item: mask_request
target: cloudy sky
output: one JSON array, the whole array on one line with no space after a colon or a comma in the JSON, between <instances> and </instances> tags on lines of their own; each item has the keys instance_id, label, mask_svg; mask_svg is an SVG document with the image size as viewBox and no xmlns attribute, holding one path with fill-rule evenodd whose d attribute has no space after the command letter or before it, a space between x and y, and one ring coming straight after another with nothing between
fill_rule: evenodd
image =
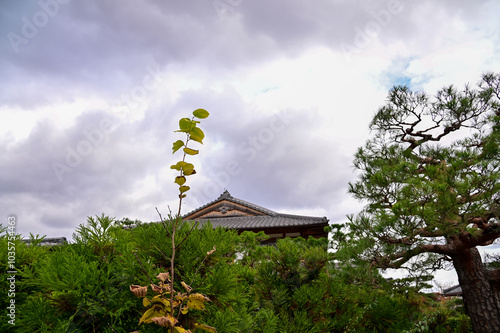
<instances>
[{"instance_id":1,"label":"cloudy sky","mask_svg":"<svg viewBox=\"0 0 500 333\"><path fill-rule=\"evenodd\" d=\"M93 1L59 0L20 1L4 0L0 6L0 86L0 216L17 215L17 232L71 238L75 228L90 216L103 214L147 221L157 220L156 206L162 212L177 209L177 187L173 182L176 173L169 168L179 156L171 155L172 142L182 138L175 132L178 120L198 108L206 108L212 115L200 124L206 135L199 157L191 159L199 173L188 180L191 188L182 210L184 214L218 197L226 189L234 196L283 213L325 216L333 222L345 222L345 215L358 212L361 205L347 195L347 183L355 177L352 165L354 151L369 137L368 125L375 111L383 105L389 89L398 83L430 92L452 83L462 88L467 82L476 83L483 72L500 70L500 2L492 1L321 0L317 1L279 0L183 0L115 0Z\"/></svg>"}]
</instances>

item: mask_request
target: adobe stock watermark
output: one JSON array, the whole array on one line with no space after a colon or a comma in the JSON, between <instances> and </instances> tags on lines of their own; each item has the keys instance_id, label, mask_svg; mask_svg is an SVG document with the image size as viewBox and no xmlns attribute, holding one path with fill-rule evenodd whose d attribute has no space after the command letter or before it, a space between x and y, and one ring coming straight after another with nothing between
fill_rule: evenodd
<instances>
[{"instance_id":1,"label":"adobe stock watermark","mask_svg":"<svg viewBox=\"0 0 500 333\"><path fill-rule=\"evenodd\" d=\"M295 117L293 113L286 111L282 111L272 116L267 125L252 135L248 136L245 140L239 143L237 147L237 153L248 163L252 162L267 146L273 142L278 134L287 128ZM236 159L231 159L226 164L224 168L215 173L207 172L210 181L203 189L204 196L209 199L219 195L230 183L232 177L239 175L243 172L243 168L240 162Z\"/></svg>"},{"instance_id":2,"label":"adobe stock watermark","mask_svg":"<svg viewBox=\"0 0 500 333\"><path fill-rule=\"evenodd\" d=\"M51 164L52 170L60 182L63 182L65 175L72 172L76 168L83 162L84 158L92 154L94 150L103 144L107 135L111 133L118 125L115 120L110 117L104 117L92 128L86 128L82 130L82 139L78 141L75 145L67 145L65 157L64 161L56 161ZM136 108L147 99L151 91L157 88L168 77L161 70L158 64L146 67L147 74L143 78L142 82L134 87L126 94L122 94L118 100L107 111L115 114L128 112Z\"/></svg>"},{"instance_id":3,"label":"adobe stock watermark","mask_svg":"<svg viewBox=\"0 0 500 333\"><path fill-rule=\"evenodd\" d=\"M388 26L391 22L394 16L400 14L404 8L403 4L398 0L389 0L387 4L387 8L377 11L371 11L370 13L373 19L366 23L363 29L357 26L354 28L355 34L353 40L353 44L349 44L344 42L340 44L340 48L347 61L350 62L352 55L361 53L362 49L366 48L376 36L380 33L382 29Z\"/></svg>"},{"instance_id":4,"label":"adobe stock watermark","mask_svg":"<svg viewBox=\"0 0 500 333\"><path fill-rule=\"evenodd\" d=\"M17 216L12 214L7 216L7 275L6 279L8 288L7 291L7 317L9 318L8 323L13 326L15 326L16 314L16 278L17 270L15 266L16 264L16 244L15 242L16 238Z\"/></svg>"},{"instance_id":5,"label":"adobe stock watermark","mask_svg":"<svg viewBox=\"0 0 500 333\"><path fill-rule=\"evenodd\" d=\"M50 19L55 17L60 12L60 6L68 3L72 0L40 0L37 2L40 9L37 11L29 18L24 15L21 19L21 24L20 33L10 32L6 34L11 46L15 53L19 53L19 47L26 44L38 35L40 29L44 28L49 23Z\"/></svg>"},{"instance_id":6,"label":"adobe stock watermark","mask_svg":"<svg viewBox=\"0 0 500 333\"><path fill-rule=\"evenodd\" d=\"M242 0L213 0L212 4L218 15L220 19L224 20L225 19L236 14L236 8L244 1Z\"/></svg>"}]
</instances>

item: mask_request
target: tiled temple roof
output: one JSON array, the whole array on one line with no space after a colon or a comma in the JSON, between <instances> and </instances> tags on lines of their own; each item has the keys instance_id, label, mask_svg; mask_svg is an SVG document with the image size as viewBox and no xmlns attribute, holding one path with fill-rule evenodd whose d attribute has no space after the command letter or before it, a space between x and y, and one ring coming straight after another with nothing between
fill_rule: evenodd
<instances>
[{"instance_id":1,"label":"tiled temple roof","mask_svg":"<svg viewBox=\"0 0 500 333\"><path fill-rule=\"evenodd\" d=\"M202 206L188 213L183 217L184 219L191 216L196 216L198 212L200 212L207 208L225 200L250 208L259 212L263 214L272 216L278 214L278 213L249 202L233 197L226 189L217 199Z\"/></svg>"},{"instance_id":2,"label":"tiled temple roof","mask_svg":"<svg viewBox=\"0 0 500 333\"><path fill-rule=\"evenodd\" d=\"M328 225L328 219L325 217L321 218L289 215L280 214L276 216L243 216L219 218L201 219L196 219L201 225L210 221L213 227L224 227L236 229L258 229L282 227L303 226L310 226L320 224Z\"/></svg>"},{"instance_id":3,"label":"tiled temple roof","mask_svg":"<svg viewBox=\"0 0 500 333\"><path fill-rule=\"evenodd\" d=\"M226 189L217 199L202 206L184 215L183 219L197 221L203 224L209 222L215 227L219 226L236 229L258 229L288 227L300 227L324 225L328 226L328 219L325 217L317 217L287 214L279 213L241 199L234 198Z\"/></svg>"}]
</instances>

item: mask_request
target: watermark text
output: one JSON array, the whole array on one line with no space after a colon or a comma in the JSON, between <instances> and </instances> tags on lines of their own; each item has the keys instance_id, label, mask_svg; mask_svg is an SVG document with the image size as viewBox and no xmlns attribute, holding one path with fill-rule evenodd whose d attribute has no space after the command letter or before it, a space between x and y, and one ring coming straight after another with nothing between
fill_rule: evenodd
<instances>
[{"instance_id":1,"label":"watermark text","mask_svg":"<svg viewBox=\"0 0 500 333\"><path fill-rule=\"evenodd\" d=\"M8 304L7 309L8 323L14 326L16 318L16 277L17 271L15 266L16 264L16 233L17 219L16 215L9 215L7 218L7 259L7 277L8 287L7 294Z\"/></svg>"},{"instance_id":2,"label":"watermark text","mask_svg":"<svg viewBox=\"0 0 500 333\"><path fill-rule=\"evenodd\" d=\"M50 19L55 17L59 13L60 5L66 4L71 0L39 0L38 3L40 10L35 12L30 18L23 16L21 19L21 27L19 33L12 32L12 31L7 34L7 38L9 41L11 46L15 53L19 53L21 45L25 45L27 44L38 35L39 31L49 23Z\"/></svg>"},{"instance_id":3,"label":"watermark text","mask_svg":"<svg viewBox=\"0 0 500 333\"><path fill-rule=\"evenodd\" d=\"M340 44L340 48L347 61L350 62L352 54L358 54L371 43L373 39L379 35L383 28L387 27L391 22L394 16L400 14L403 10L403 4L398 0L389 0L387 4L387 8L377 11L371 11L370 14L373 19L367 22L363 28L356 26L354 29L355 33L352 44L346 43L344 42Z\"/></svg>"}]
</instances>

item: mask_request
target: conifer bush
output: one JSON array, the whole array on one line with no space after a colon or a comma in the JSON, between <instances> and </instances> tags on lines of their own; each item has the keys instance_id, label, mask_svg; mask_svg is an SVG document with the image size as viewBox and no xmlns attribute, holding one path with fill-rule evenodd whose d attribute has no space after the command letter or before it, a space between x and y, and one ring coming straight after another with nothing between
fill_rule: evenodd
<instances>
[{"instance_id":1,"label":"conifer bush","mask_svg":"<svg viewBox=\"0 0 500 333\"><path fill-rule=\"evenodd\" d=\"M279 241L275 246L260 246L258 241L263 236L252 233L241 234L207 225L193 230L180 248L177 259L178 279L196 287L196 291L209 297L205 310L195 313L198 322L217 328L217 332L379 332L413 331L424 319L435 332L468 332L468 319L460 308L453 304L446 308L416 292L409 293L378 281L353 281L339 269L333 269L328 263L328 254L322 240L287 239ZM158 248L166 255L170 253L164 238L155 239L155 234L165 232L161 224L142 224L132 229L108 228L112 237L106 251L106 263L91 240L77 236L78 241L50 249L43 247L31 247L20 241L18 247L19 258L23 258L22 273L18 277L19 285L19 313L15 332L143 332L165 332L163 327L150 324L138 325L138 320L143 314L142 302L129 291L130 284L150 284L149 277L155 277L168 266ZM187 225L179 229L178 237L182 240L191 228ZM200 267L210 245L218 248ZM1 331L12 329L2 322ZM143 267L139 264L134 253L139 257ZM6 246L1 237L0 246ZM180 281L176 288L182 288Z\"/></svg>"}]
</instances>

